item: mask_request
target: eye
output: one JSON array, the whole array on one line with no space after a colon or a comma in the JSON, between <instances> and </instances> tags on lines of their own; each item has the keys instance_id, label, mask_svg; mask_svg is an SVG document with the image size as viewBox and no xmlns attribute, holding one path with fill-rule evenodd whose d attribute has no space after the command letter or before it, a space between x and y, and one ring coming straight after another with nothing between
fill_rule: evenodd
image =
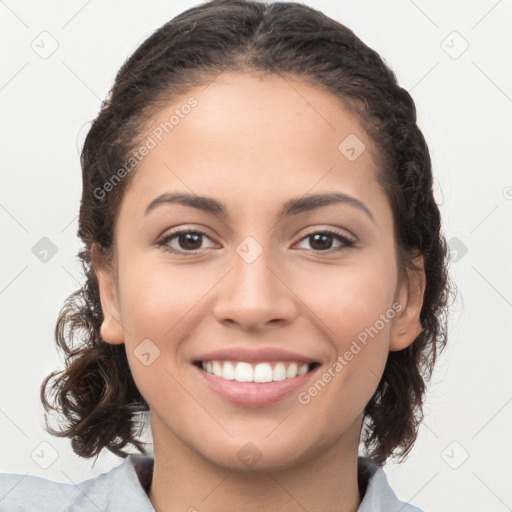
<instances>
[{"instance_id":1,"label":"eye","mask_svg":"<svg viewBox=\"0 0 512 512\"><path fill-rule=\"evenodd\" d=\"M301 241L311 240L310 243L314 252L338 252L349 249L354 246L355 242L356 241L339 232L332 230L321 230L309 234L302 238ZM342 244L334 249L331 247L333 240L336 240Z\"/></svg>"},{"instance_id":2,"label":"eye","mask_svg":"<svg viewBox=\"0 0 512 512\"><path fill-rule=\"evenodd\" d=\"M162 247L165 250L174 253L194 253L202 250L202 239L206 238L211 241L207 234L199 230L182 229L182 230L172 232L166 235L157 242L157 245ZM172 242L174 242L174 247L172 243Z\"/></svg>"},{"instance_id":3,"label":"eye","mask_svg":"<svg viewBox=\"0 0 512 512\"><path fill-rule=\"evenodd\" d=\"M203 250L202 243L205 238L211 241L210 237L205 233L199 230L183 229L166 234L156 243L166 251L177 254L194 254ZM300 242L310 240L313 252L339 252L354 247L355 241L340 232L326 229L324 230L313 232L302 238ZM332 247L333 241L338 241L341 245L334 248Z\"/></svg>"}]
</instances>

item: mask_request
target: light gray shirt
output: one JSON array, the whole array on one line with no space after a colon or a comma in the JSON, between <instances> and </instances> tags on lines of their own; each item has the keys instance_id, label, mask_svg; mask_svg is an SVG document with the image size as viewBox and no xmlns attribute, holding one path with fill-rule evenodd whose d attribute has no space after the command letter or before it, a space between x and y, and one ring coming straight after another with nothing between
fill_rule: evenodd
<instances>
[{"instance_id":1,"label":"light gray shirt","mask_svg":"<svg viewBox=\"0 0 512 512\"><path fill-rule=\"evenodd\" d=\"M148 496L153 470L153 457L133 454L127 457L121 464L107 472L78 484L59 483L35 476L16 474L0 474L0 512L6 512L119 512L135 511L140 512L155 512ZM382 468L366 457L358 457L358 480L363 498L357 512L423 512L418 508L399 500L393 491ZM199 503L197 509L201 509Z\"/></svg>"}]
</instances>

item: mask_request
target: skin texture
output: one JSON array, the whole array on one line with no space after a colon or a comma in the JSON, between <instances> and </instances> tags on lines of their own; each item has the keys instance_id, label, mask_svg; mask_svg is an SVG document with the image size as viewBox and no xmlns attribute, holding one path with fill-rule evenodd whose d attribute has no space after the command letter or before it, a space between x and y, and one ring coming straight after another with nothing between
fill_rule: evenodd
<instances>
[{"instance_id":1,"label":"skin texture","mask_svg":"<svg viewBox=\"0 0 512 512\"><path fill-rule=\"evenodd\" d=\"M411 273L406 280L399 280L390 203L374 177L375 148L355 117L329 92L296 79L250 74L223 74L208 86L197 87L156 115L149 124L154 128L192 95L199 104L144 158L124 196L115 229L115 270L104 265L98 247L93 248L93 265L99 281L104 320L101 334L107 343L125 343L129 364L138 388L150 406L155 455L155 471L149 497L157 511L186 510L193 506L202 512L246 510L356 511L361 499L357 484L357 458L363 411L377 387L389 351L406 348L421 331L419 317L425 284L423 271ZM191 363L198 354L227 347L278 347L297 352L320 362L319 378L348 349L357 336L391 308L398 301L403 309L306 405L299 403L295 393L275 404L254 408L239 406L223 400L202 383ZM351 205L337 204L278 220L277 215L285 200L333 190L351 195L365 203L375 220ZM146 206L161 193L177 191L212 197L226 204L230 216L223 217L178 204L161 205L144 216ZM194 245L200 249L196 255L177 237L167 243L184 255L168 253L156 242L177 226L207 233ZM344 244L335 238L321 244L306 236L331 228L355 240L355 246L336 252ZM352 162L337 147L350 134L356 134L367 149ZM250 265L235 250L248 235L255 239L263 251ZM161 353L149 366L143 365L133 352L148 337ZM254 466L246 467L236 454L250 441L262 456Z\"/></svg>"}]
</instances>

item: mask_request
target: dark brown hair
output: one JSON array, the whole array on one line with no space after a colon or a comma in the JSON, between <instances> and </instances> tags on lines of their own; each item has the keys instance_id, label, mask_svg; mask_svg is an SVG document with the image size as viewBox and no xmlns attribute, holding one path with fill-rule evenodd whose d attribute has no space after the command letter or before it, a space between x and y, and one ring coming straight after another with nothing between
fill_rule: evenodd
<instances>
[{"instance_id":1,"label":"dark brown hair","mask_svg":"<svg viewBox=\"0 0 512 512\"><path fill-rule=\"evenodd\" d=\"M81 155L83 185L78 234L84 245L79 255L85 274L85 284L68 298L59 315L55 331L57 345L66 355L66 370L47 375L41 386L41 397L46 413L57 410L64 415L66 424L59 430L52 429L45 414L47 430L54 435L71 438L73 450L80 456L92 457L105 448L123 457L129 455L122 449L130 443L143 453L147 453L139 437L142 418L149 409L134 382L127 361L124 345L112 345L102 340L100 329L103 318L97 280L91 265L91 248L93 243L100 245L107 261L112 262L113 232L123 193L134 174L132 170L104 194L104 186L128 161L140 142L144 127L153 114L192 87L207 83L223 72L270 73L298 78L329 91L357 116L379 151L377 179L387 194L393 211L397 252L401 271L407 267L413 269L413 257L422 253L425 262L426 286L420 317L423 330L411 345L403 350L390 352L382 378L374 395L366 406L362 437L367 455L382 464L390 457L406 457L416 439L418 426L423 417L423 399L436 359L447 340L447 309L451 288L447 268L448 259L446 243L441 231L440 214L434 198L430 155L425 140L417 125L415 105L409 93L399 86L393 72L378 54L356 37L352 31L318 11L300 3L278 2L271 4L239 0L213 0L189 9L168 22L146 39L120 69L109 96L88 132ZM57 405L49 404L53 393Z\"/></svg>"}]
</instances>

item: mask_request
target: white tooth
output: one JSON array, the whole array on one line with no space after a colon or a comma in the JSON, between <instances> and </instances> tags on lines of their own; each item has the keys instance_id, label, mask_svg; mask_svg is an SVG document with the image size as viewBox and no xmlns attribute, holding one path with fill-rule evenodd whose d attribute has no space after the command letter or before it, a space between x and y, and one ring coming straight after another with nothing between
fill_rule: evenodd
<instances>
[{"instance_id":1,"label":"white tooth","mask_svg":"<svg viewBox=\"0 0 512 512\"><path fill-rule=\"evenodd\" d=\"M213 370L214 375L218 377L222 377L222 366L220 362L216 360L212 362Z\"/></svg>"},{"instance_id":2,"label":"white tooth","mask_svg":"<svg viewBox=\"0 0 512 512\"><path fill-rule=\"evenodd\" d=\"M235 369L235 380L241 382L253 382L253 370L252 366L248 363L244 362L238 362Z\"/></svg>"},{"instance_id":3,"label":"white tooth","mask_svg":"<svg viewBox=\"0 0 512 512\"><path fill-rule=\"evenodd\" d=\"M285 366L283 363L279 362L274 367L273 372L273 376L272 380L274 381L278 381L285 380L286 378L286 371Z\"/></svg>"},{"instance_id":4,"label":"white tooth","mask_svg":"<svg viewBox=\"0 0 512 512\"><path fill-rule=\"evenodd\" d=\"M254 382L261 382L259 383L271 382L273 374L272 369L269 363L260 363L255 366L254 373Z\"/></svg>"},{"instance_id":5,"label":"white tooth","mask_svg":"<svg viewBox=\"0 0 512 512\"><path fill-rule=\"evenodd\" d=\"M308 369L308 365L309 364L305 363L299 368L298 375L299 376L301 376L307 373Z\"/></svg>"},{"instance_id":6,"label":"white tooth","mask_svg":"<svg viewBox=\"0 0 512 512\"><path fill-rule=\"evenodd\" d=\"M296 363L291 363L288 367L286 373L286 377L289 378L293 378L297 376L298 368L298 367Z\"/></svg>"},{"instance_id":7,"label":"white tooth","mask_svg":"<svg viewBox=\"0 0 512 512\"><path fill-rule=\"evenodd\" d=\"M202 362L201 365L204 370L211 374L226 380L235 380L241 382L254 382L265 383L273 381L279 381L304 375L308 370L309 364L286 363L280 362L276 363L273 370L270 363L258 363L253 367L250 363L244 362L233 363L235 362L214 360L215 361Z\"/></svg>"},{"instance_id":8,"label":"white tooth","mask_svg":"<svg viewBox=\"0 0 512 512\"><path fill-rule=\"evenodd\" d=\"M224 363L222 373L222 378L226 379L227 380L234 380L235 378L235 370L233 364L228 361Z\"/></svg>"}]
</instances>

